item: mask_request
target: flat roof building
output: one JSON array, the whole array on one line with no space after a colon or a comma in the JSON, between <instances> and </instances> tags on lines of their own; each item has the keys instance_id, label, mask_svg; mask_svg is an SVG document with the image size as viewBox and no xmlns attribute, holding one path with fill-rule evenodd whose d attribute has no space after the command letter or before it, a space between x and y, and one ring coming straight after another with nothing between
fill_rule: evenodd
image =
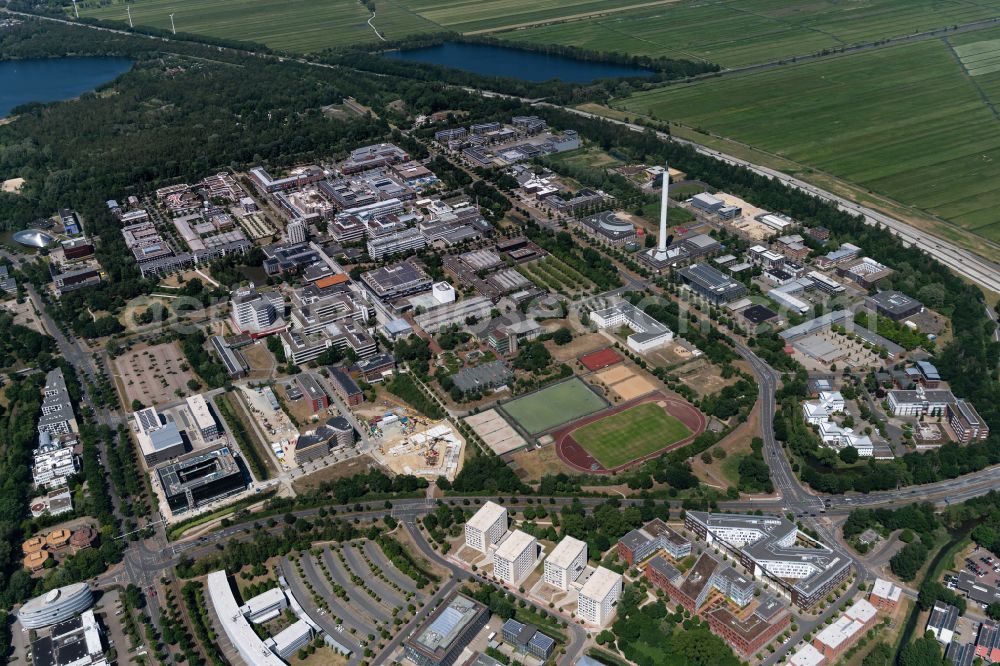
<instances>
[{"instance_id":1,"label":"flat roof building","mask_svg":"<svg viewBox=\"0 0 1000 666\"><path fill-rule=\"evenodd\" d=\"M490 611L484 604L459 593L453 593L445 602L441 604L404 644L405 656L419 666L450 666L455 663L466 647L489 619Z\"/></svg>"},{"instance_id":2,"label":"flat roof building","mask_svg":"<svg viewBox=\"0 0 1000 666\"><path fill-rule=\"evenodd\" d=\"M616 328L625 325L635 332L627 338L627 343L630 348L639 353L643 353L662 346L670 342L673 338L673 332L665 325L648 315L626 300L610 307L594 311L589 314L590 321L600 328Z\"/></svg>"},{"instance_id":3,"label":"flat roof building","mask_svg":"<svg viewBox=\"0 0 1000 666\"><path fill-rule=\"evenodd\" d=\"M223 569L208 574L206 581L208 597L216 617L231 645L248 666L286 666L284 662L266 647L249 622L238 605L227 574Z\"/></svg>"},{"instance_id":4,"label":"flat roof building","mask_svg":"<svg viewBox=\"0 0 1000 666\"><path fill-rule=\"evenodd\" d=\"M486 390L496 388L507 384L511 379L513 375L511 371L503 361L497 360L474 367L464 368L452 376L454 383L461 391L466 392L477 390Z\"/></svg>"},{"instance_id":5,"label":"flat roof building","mask_svg":"<svg viewBox=\"0 0 1000 666\"><path fill-rule=\"evenodd\" d=\"M878 313L895 321L900 321L923 311L924 307L919 301L898 291L881 291L868 297L869 305L875 309Z\"/></svg>"},{"instance_id":6,"label":"flat roof building","mask_svg":"<svg viewBox=\"0 0 1000 666\"><path fill-rule=\"evenodd\" d=\"M676 271L682 280L694 291L714 304L721 304L742 297L747 293L747 289L743 284L736 281L707 264L693 264Z\"/></svg>"},{"instance_id":7,"label":"flat roof building","mask_svg":"<svg viewBox=\"0 0 1000 666\"><path fill-rule=\"evenodd\" d=\"M402 262L388 267L383 267L363 273L361 277L362 282L370 288L379 299L386 300L417 293L431 289L433 282L423 269L412 262Z\"/></svg>"},{"instance_id":8,"label":"flat roof building","mask_svg":"<svg viewBox=\"0 0 1000 666\"><path fill-rule=\"evenodd\" d=\"M197 394L187 398L186 403L193 417L195 426L204 440L209 441L217 438L221 435L221 431L215 418L213 415L207 402L202 394Z\"/></svg>"},{"instance_id":9,"label":"flat roof building","mask_svg":"<svg viewBox=\"0 0 1000 666\"><path fill-rule=\"evenodd\" d=\"M688 511L685 516L685 526L709 544L718 543L732 553L756 577L767 577L790 593L792 602L803 609L808 609L849 576L852 563L823 544L799 532L795 524L783 517L723 514L715 514L699 511Z\"/></svg>"},{"instance_id":10,"label":"flat roof building","mask_svg":"<svg viewBox=\"0 0 1000 666\"><path fill-rule=\"evenodd\" d=\"M598 567L580 589L578 597L578 616L587 623L598 626L606 626L615 615L617 603L621 595L623 577L619 574L604 567Z\"/></svg>"},{"instance_id":11,"label":"flat roof building","mask_svg":"<svg viewBox=\"0 0 1000 666\"><path fill-rule=\"evenodd\" d=\"M570 584L576 580L587 566L587 543L567 535L556 546L544 560L543 578L545 582L564 591L568 591Z\"/></svg>"},{"instance_id":12,"label":"flat roof building","mask_svg":"<svg viewBox=\"0 0 1000 666\"><path fill-rule=\"evenodd\" d=\"M513 530L494 552L494 574L501 580L509 584L516 586L524 580L534 567L537 559L537 539L533 536L520 530Z\"/></svg>"},{"instance_id":13,"label":"flat roof building","mask_svg":"<svg viewBox=\"0 0 1000 666\"><path fill-rule=\"evenodd\" d=\"M487 501L466 523L465 529L466 545L485 554L491 546L499 542L507 532L508 524L508 513L506 508L492 501Z\"/></svg>"},{"instance_id":14,"label":"flat roof building","mask_svg":"<svg viewBox=\"0 0 1000 666\"><path fill-rule=\"evenodd\" d=\"M218 446L212 449L197 451L183 456L176 461L163 465L156 470L168 505L175 514L197 508L202 505L242 491L246 486L243 473L228 446Z\"/></svg>"}]
</instances>

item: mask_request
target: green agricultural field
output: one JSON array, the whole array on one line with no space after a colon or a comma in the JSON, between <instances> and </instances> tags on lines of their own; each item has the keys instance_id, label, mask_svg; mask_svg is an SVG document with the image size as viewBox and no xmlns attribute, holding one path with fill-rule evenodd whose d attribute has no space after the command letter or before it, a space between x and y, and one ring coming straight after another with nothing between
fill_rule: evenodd
<instances>
[{"instance_id":1,"label":"green agricultural field","mask_svg":"<svg viewBox=\"0 0 1000 666\"><path fill-rule=\"evenodd\" d=\"M462 32L484 31L549 21L575 16L599 13L618 8L635 6L647 3L651 0L400 0L403 6L428 20L455 31Z\"/></svg>"},{"instance_id":2,"label":"green agricultural field","mask_svg":"<svg viewBox=\"0 0 1000 666\"><path fill-rule=\"evenodd\" d=\"M1000 0L975 3L958 0L808 0L742 0L738 3L721 0L682 0L675 2L508 32L501 36L514 42L565 44L600 51L706 60L730 67L800 55L994 17L1000 7Z\"/></svg>"},{"instance_id":3,"label":"green agricultural field","mask_svg":"<svg viewBox=\"0 0 1000 666\"><path fill-rule=\"evenodd\" d=\"M581 427L572 433L572 437L606 469L613 469L655 452L690 436L690 429L655 403L643 403Z\"/></svg>"},{"instance_id":4,"label":"green agricultural field","mask_svg":"<svg viewBox=\"0 0 1000 666\"><path fill-rule=\"evenodd\" d=\"M1000 196L1000 121L983 99L987 94L1000 103L1000 80L995 72L972 78L963 71L958 56L945 40L929 40L808 63L643 92L615 103L617 107L705 129L820 170L938 216L993 241L1000 240L995 208ZM976 42L969 33L962 36L963 43Z\"/></svg>"},{"instance_id":5,"label":"green agricultural field","mask_svg":"<svg viewBox=\"0 0 1000 666\"><path fill-rule=\"evenodd\" d=\"M503 404L502 409L530 434L536 435L563 424L593 413L608 406L604 400L587 387L583 381L577 377Z\"/></svg>"},{"instance_id":6,"label":"green agricultural field","mask_svg":"<svg viewBox=\"0 0 1000 666\"><path fill-rule=\"evenodd\" d=\"M357 43L374 42L379 40L367 22L371 13L356 0L140 0L130 3L133 22L138 26L143 25L170 30L169 14L174 12L177 31L261 43L276 49L298 52L309 52ZM398 39L414 33L439 31L440 27L410 12L392 0L379 0L376 6L376 16L373 23L387 39ZM82 16L127 22L125 3L117 1L100 7L97 2L80 3Z\"/></svg>"}]
</instances>

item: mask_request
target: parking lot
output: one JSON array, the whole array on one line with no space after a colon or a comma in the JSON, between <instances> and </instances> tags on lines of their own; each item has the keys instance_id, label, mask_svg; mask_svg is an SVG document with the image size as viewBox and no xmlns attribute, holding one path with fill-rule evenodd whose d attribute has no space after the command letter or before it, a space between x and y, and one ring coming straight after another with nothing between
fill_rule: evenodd
<instances>
[{"instance_id":1,"label":"parking lot","mask_svg":"<svg viewBox=\"0 0 1000 666\"><path fill-rule=\"evenodd\" d=\"M378 636L382 629L394 634L394 617L406 618L409 603L420 609L429 597L429 590L418 590L413 580L393 566L377 544L366 539L339 545L330 545L302 553L298 565L287 556L282 562L283 573L296 596L318 610L312 613L313 619L329 633L357 654L362 653L370 635ZM324 604L316 603L315 597L320 598Z\"/></svg>"}]
</instances>

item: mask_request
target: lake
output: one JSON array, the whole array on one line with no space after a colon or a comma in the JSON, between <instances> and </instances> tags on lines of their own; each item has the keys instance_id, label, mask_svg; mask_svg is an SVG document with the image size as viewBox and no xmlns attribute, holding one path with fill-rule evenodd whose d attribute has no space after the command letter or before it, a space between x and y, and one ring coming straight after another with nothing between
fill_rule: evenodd
<instances>
[{"instance_id":1,"label":"lake","mask_svg":"<svg viewBox=\"0 0 1000 666\"><path fill-rule=\"evenodd\" d=\"M463 70L482 75L515 78L530 81L545 81L556 79L571 83L587 83L604 78L637 77L652 76L653 71L638 67L580 60L570 57L491 45L446 42L436 46L398 51L385 52L385 57L432 64Z\"/></svg>"},{"instance_id":2,"label":"lake","mask_svg":"<svg viewBox=\"0 0 1000 666\"><path fill-rule=\"evenodd\" d=\"M67 57L61 58L0 61L0 118L7 116L14 107L30 102L48 102L71 99L94 89L128 71L132 65L132 59L116 57Z\"/></svg>"}]
</instances>

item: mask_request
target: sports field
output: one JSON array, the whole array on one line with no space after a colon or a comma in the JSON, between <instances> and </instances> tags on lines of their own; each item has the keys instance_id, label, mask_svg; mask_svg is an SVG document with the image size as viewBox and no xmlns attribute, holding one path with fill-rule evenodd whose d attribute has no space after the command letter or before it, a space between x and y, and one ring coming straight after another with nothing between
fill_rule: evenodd
<instances>
[{"instance_id":1,"label":"sports field","mask_svg":"<svg viewBox=\"0 0 1000 666\"><path fill-rule=\"evenodd\" d=\"M177 31L261 43L276 49L298 52L309 52L350 44L379 41L367 22L371 13L356 0L142 0L130 3L133 22L138 26L143 25L170 30L170 13L174 13ZM438 31L440 27L414 14L392 0L378 0L373 23L387 39L398 39L414 33ZM94 1L90 7L80 2L82 16L127 22L125 2L116 1L101 7Z\"/></svg>"},{"instance_id":2,"label":"sports field","mask_svg":"<svg viewBox=\"0 0 1000 666\"><path fill-rule=\"evenodd\" d=\"M607 403L590 389L578 377L549 387L502 405L502 409L528 433L534 435L547 431L557 426L593 413L606 407Z\"/></svg>"},{"instance_id":3,"label":"sports field","mask_svg":"<svg viewBox=\"0 0 1000 666\"><path fill-rule=\"evenodd\" d=\"M690 429L655 402L647 402L630 408L584 426L574 431L571 436L606 469L613 469L664 448L692 434Z\"/></svg>"},{"instance_id":4,"label":"sports field","mask_svg":"<svg viewBox=\"0 0 1000 666\"><path fill-rule=\"evenodd\" d=\"M998 0L974 3L960 0L770 0L682 0L661 4L523 29L498 35L516 42L557 43L601 51L707 60L728 67L763 62L933 29L992 18L1000 7ZM412 5L415 0L403 0Z\"/></svg>"},{"instance_id":5,"label":"sports field","mask_svg":"<svg viewBox=\"0 0 1000 666\"><path fill-rule=\"evenodd\" d=\"M705 129L826 172L935 215L989 239L1000 242L1000 224L996 216L996 203L1000 198L1000 120L986 102L1000 103L1000 73L989 72L969 77L948 40L935 39L819 61L643 92L615 103L620 108ZM996 38L991 31L961 34L962 45Z\"/></svg>"}]
</instances>

